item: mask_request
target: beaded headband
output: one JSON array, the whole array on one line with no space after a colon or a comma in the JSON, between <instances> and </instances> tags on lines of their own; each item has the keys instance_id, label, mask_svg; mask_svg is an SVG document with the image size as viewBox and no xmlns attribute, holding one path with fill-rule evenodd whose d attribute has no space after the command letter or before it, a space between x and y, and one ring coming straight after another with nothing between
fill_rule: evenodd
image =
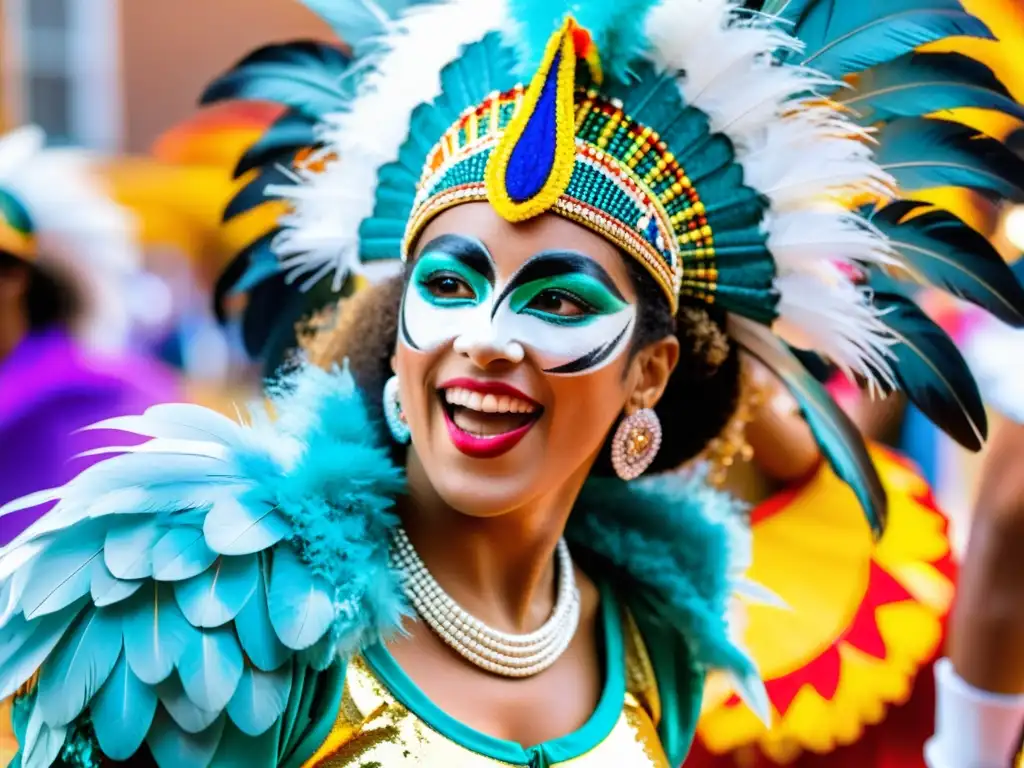
<instances>
[{"instance_id":1,"label":"beaded headband","mask_svg":"<svg viewBox=\"0 0 1024 768\"><path fill-rule=\"evenodd\" d=\"M530 85L494 94L462 114L437 143L427 157L404 238L403 259L409 254L423 228L439 213L463 202L486 201L507 220L518 223L550 211L604 236L643 265L662 288L674 313L681 295L713 304L718 276L715 263L714 238L700 197L684 170L655 131L634 121L616 100L603 98L595 89L577 86L577 65L586 64L584 78L599 86L602 73L591 38L570 16L550 40L543 60Z\"/></svg>"}]
</instances>

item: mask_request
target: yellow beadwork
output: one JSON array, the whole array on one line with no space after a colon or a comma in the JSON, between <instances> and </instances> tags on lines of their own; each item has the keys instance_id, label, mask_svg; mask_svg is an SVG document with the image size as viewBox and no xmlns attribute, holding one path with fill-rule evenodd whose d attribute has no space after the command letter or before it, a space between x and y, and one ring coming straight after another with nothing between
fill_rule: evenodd
<instances>
[{"instance_id":1,"label":"yellow beadwork","mask_svg":"<svg viewBox=\"0 0 1024 768\"><path fill-rule=\"evenodd\" d=\"M572 17L567 17L561 29L549 42L541 65L527 89L523 101L488 161L485 177L488 200L499 215L511 222L525 221L549 210L568 187L575 163L575 74L577 62L576 45L573 36L576 24ZM556 58L558 62L556 93L556 124L555 157L549 177L540 191L525 202L516 202L510 197L506 188L506 173L511 157L537 106Z\"/></svg>"}]
</instances>

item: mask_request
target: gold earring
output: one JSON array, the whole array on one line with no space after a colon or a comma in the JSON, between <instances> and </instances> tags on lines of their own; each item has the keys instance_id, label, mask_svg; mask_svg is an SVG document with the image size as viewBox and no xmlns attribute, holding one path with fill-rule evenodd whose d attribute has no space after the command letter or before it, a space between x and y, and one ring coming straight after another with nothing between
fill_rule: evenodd
<instances>
[{"instance_id":1,"label":"gold earring","mask_svg":"<svg viewBox=\"0 0 1024 768\"><path fill-rule=\"evenodd\" d=\"M763 386L754 382L744 366L741 373L741 393L736 411L720 435L710 441L702 456L709 468L707 479L710 485L721 488L726 482L729 470L737 461L749 462L753 457L753 450L746 438L746 428L756 417L758 411L765 401L765 391Z\"/></svg>"}]
</instances>

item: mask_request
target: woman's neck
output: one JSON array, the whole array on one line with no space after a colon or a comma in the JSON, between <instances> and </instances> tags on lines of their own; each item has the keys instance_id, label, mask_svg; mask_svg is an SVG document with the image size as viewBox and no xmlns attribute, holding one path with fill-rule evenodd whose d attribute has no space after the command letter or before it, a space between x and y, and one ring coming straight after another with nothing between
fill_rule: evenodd
<instances>
[{"instance_id":1,"label":"woman's neck","mask_svg":"<svg viewBox=\"0 0 1024 768\"><path fill-rule=\"evenodd\" d=\"M399 512L410 540L430 572L447 593L467 611L495 629L516 633L527 633L540 627L551 616L555 598L555 551L585 476L516 510L492 518L476 518L451 509L436 493L412 450L407 468L410 493L402 502Z\"/></svg>"}]
</instances>

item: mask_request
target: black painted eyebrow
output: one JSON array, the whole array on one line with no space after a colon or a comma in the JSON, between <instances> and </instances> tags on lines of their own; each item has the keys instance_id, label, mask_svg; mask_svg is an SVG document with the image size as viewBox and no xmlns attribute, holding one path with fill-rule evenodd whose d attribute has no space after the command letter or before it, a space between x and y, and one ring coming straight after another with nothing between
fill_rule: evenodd
<instances>
[{"instance_id":1,"label":"black painted eyebrow","mask_svg":"<svg viewBox=\"0 0 1024 768\"><path fill-rule=\"evenodd\" d=\"M580 252L552 250L542 252L532 257L515 273L495 302L492 309L492 317L511 292L522 285L538 280L573 273L583 273L597 280L614 296L623 303L627 302L609 274L598 262Z\"/></svg>"},{"instance_id":2,"label":"black painted eyebrow","mask_svg":"<svg viewBox=\"0 0 1024 768\"><path fill-rule=\"evenodd\" d=\"M496 281L496 271L494 262L491 254L484 243L478 239L469 236L456 234L444 234L428 242L419 252L420 256L429 252L441 252L449 255L480 274L493 286Z\"/></svg>"}]
</instances>

